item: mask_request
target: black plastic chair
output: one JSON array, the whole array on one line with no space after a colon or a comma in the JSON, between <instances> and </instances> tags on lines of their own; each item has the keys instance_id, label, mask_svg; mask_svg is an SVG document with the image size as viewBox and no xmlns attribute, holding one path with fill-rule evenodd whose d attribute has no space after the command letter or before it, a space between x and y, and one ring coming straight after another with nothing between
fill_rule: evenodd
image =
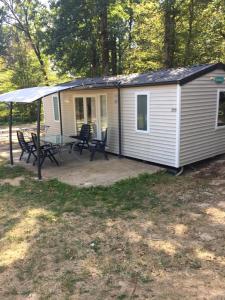
<instances>
[{"instance_id":1,"label":"black plastic chair","mask_svg":"<svg viewBox=\"0 0 225 300\"><path fill-rule=\"evenodd\" d=\"M88 149L89 147L89 143L91 132L91 126L88 124L83 124L80 131L79 135L75 136L70 136L70 137L78 140L78 141L71 144L71 150L79 150L80 154L82 154L83 149Z\"/></svg>"},{"instance_id":2,"label":"black plastic chair","mask_svg":"<svg viewBox=\"0 0 225 300\"><path fill-rule=\"evenodd\" d=\"M55 162L58 167L59 165L59 164L56 158L55 159L55 154L59 153L59 151L58 147L55 147L49 144L45 144L47 145L41 145L40 148L40 153L39 151L40 159L40 166L42 167L43 164L46 158L48 158L51 162ZM36 152L38 147L37 142L37 136L35 133L31 133L33 144L34 142L34 144ZM36 155L35 161L33 163L34 166L36 162L38 159Z\"/></svg>"},{"instance_id":3,"label":"black plastic chair","mask_svg":"<svg viewBox=\"0 0 225 300\"><path fill-rule=\"evenodd\" d=\"M103 153L106 160L108 160L108 156L106 152L107 140L107 128L104 134L104 138L102 140L94 139L92 141L89 145L89 148L91 153L90 157L90 161L93 161L96 151L97 152Z\"/></svg>"},{"instance_id":4,"label":"black plastic chair","mask_svg":"<svg viewBox=\"0 0 225 300\"><path fill-rule=\"evenodd\" d=\"M36 156L35 152L36 152L35 146L33 142L29 142L25 140L24 135L22 131L17 131L17 136L18 142L20 146L22 152L21 153L19 160L21 160L24 154L27 153L28 155L27 160L26 158L26 163L29 163L31 155L33 155L36 160Z\"/></svg>"}]
</instances>

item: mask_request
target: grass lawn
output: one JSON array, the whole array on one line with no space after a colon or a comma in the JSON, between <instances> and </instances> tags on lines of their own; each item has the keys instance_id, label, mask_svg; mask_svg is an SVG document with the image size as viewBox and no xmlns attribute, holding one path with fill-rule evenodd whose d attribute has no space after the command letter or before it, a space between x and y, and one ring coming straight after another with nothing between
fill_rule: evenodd
<instances>
[{"instance_id":1,"label":"grass lawn","mask_svg":"<svg viewBox=\"0 0 225 300\"><path fill-rule=\"evenodd\" d=\"M3 165L0 168L0 299L148 299L224 299L225 295L225 181L221 180L224 170L215 173L213 168L176 178L162 173L152 175L143 175L135 179L126 180L109 187L100 187L83 189L72 187L54 180L42 182L38 182L26 171L21 168L10 168ZM16 181L18 175L22 181L20 185Z\"/></svg>"}]
</instances>

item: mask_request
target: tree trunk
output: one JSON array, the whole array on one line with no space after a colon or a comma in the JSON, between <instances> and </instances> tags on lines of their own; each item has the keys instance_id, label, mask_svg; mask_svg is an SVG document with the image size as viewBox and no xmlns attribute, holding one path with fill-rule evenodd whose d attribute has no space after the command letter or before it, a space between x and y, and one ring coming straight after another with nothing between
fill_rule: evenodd
<instances>
[{"instance_id":1,"label":"tree trunk","mask_svg":"<svg viewBox=\"0 0 225 300\"><path fill-rule=\"evenodd\" d=\"M38 41L36 43L34 37L33 39L30 28L30 23L34 22L33 21L28 14L28 10L25 4L20 2L11 0L9 1L5 1L1 0L2 4L6 7L9 12L9 14L11 22L7 24L9 24L24 33L25 36L29 41L33 50L34 50L36 56L39 62L45 81L48 83L48 79L44 61L41 54ZM22 10L22 18L17 12L17 4Z\"/></svg>"},{"instance_id":2,"label":"tree trunk","mask_svg":"<svg viewBox=\"0 0 225 300\"><path fill-rule=\"evenodd\" d=\"M112 75L117 75L117 46L116 37L113 37L111 43L111 61L112 71Z\"/></svg>"},{"instance_id":3,"label":"tree trunk","mask_svg":"<svg viewBox=\"0 0 225 300\"><path fill-rule=\"evenodd\" d=\"M191 48L192 40L193 30L194 12L194 0L191 0L188 8L189 12L188 25L188 33L185 46L184 63L184 65L191 63L191 58L190 60L191 54Z\"/></svg>"},{"instance_id":4,"label":"tree trunk","mask_svg":"<svg viewBox=\"0 0 225 300\"><path fill-rule=\"evenodd\" d=\"M90 72L91 70L91 76L94 77L98 75L98 63L97 52L96 41L94 40L92 40L91 55L91 67Z\"/></svg>"},{"instance_id":5,"label":"tree trunk","mask_svg":"<svg viewBox=\"0 0 225 300\"><path fill-rule=\"evenodd\" d=\"M105 75L109 75L109 56L108 29L108 10L107 3L104 1L103 0L102 7L100 13L100 27L101 43L102 61L102 74Z\"/></svg>"},{"instance_id":6,"label":"tree trunk","mask_svg":"<svg viewBox=\"0 0 225 300\"><path fill-rule=\"evenodd\" d=\"M176 44L176 23L175 19L176 15L175 0L165 0L164 3L164 54L164 64L166 68L169 68L174 67L174 60Z\"/></svg>"},{"instance_id":7,"label":"tree trunk","mask_svg":"<svg viewBox=\"0 0 225 300\"><path fill-rule=\"evenodd\" d=\"M129 27L129 35L128 39L129 43L129 49L131 49L132 39L132 28L134 20L134 14L132 6L133 2L134 1L130 0L129 3L129 23L128 21Z\"/></svg>"},{"instance_id":8,"label":"tree trunk","mask_svg":"<svg viewBox=\"0 0 225 300\"><path fill-rule=\"evenodd\" d=\"M132 42L133 38L132 34L132 30L134 19L134 13L132 5L133 5L133 0L129 0L128 5L128 13L129 17L128 22L128 48L130 52L132 49ZM129 59L127 62L128 68L130 71L132 68L132 63Z\"/></svg>"},{"instance_id":9,"label":"tree trunk","mask_svg":"<svg viewBox=\"0 0 225 300\"><path fill-rule=\"evenodd\" d=\"M47 73L46 71L44 62L40 53L38 54L36 54L40 65L41 69L42 72L46 83L48 84L48 78Z\"/></svg>"},{"instance_id":10,"label":"tree trunk","mask_svg":"<svg viewBox=\"0 0 225 300\"><path fill-rule=\"evenodd\" d=\"M29 30L23 32L25 33L25 34L29 40L32 47L35 53L40 65L41 69L42 72L46 83L48 84L48 79L47 72L46 72L44 60L43 61L42 56L39 48L37 44L35 44L30 34Z\"/></svg>"},{"instance_id":11,"label":"tree trunk","mask_svg":"<svg viewBox=\"0 0 225 300\"><path fill-rule=\"evenodd\" d=\"M122 51L121 46L121 42L119 39L118 46L118 70L117 74L122 74L123 69L122 64Z\"/></svg>"}]
</instances>

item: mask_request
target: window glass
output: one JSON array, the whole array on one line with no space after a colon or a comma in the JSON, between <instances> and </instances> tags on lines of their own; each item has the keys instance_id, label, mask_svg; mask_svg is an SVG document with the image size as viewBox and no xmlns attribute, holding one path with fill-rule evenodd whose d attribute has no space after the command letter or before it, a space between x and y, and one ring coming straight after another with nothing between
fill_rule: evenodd
<instances>
[{"instance_id":1,"label":"window glass","mask_svg":"<svg viewBox=\"0 0 225 300\"><path fill-rule=\"evenodd\" d=\"M59 121L59 103L58 98L57 96L53 96L53 103L54 113L54 117L55 121Z\"/></svg>"},{"instance_id":2,"label":"window glass","mask_svg":"<svg viewBox=\"0 0 225 300\"><path fill-rule=\"evenodd\" d=\"M224 126L225 124L225 91L220 91L219 94L219 102L218 113L217 126Z\"/></svg>"},{"instance_id":3,"label":"window glass","mask_svg":"<svg viewBox=\"0 0 225 300\"><path fill-rule=\"evenodd\" d=\"M75 104L76 120L76 125L77 133L80 132L81 128L84 123L84 108L83 99L82 97L79 97L75 98Z\"/></svg>"},{"instance_id":4,"label":"window glass","mask_svg":"<svg viewBox=\"0 0 225 300\"><path fill-rule=\"evenodd\" d=\"M101 95L100 98L100 109L101 131L101 138L103 138L108 125L107 122L108 124L107 115L107 99L106 95Z\"/></svg>"},{"instance_id":5,"label":"window glass","mask_svg":"<svg viewBox=\"0 0 225 300\"><path fill-rule=\"evenodd\" d=\"M148 129L148 119L147 121L148 116L147 107L148 107L147 103L148 99L147 95L137 95L137 130L143 131L147 131Z\"/></svg>"},{"instance_id":6,"label":"window glass","mask_svg":"<svg viewBox=\"0 0 225 300\"><path fill-rule=\"evenodd\" d=\"M86 98L87 112L87 123L91 126L92 132L92 138L97 138L97 125L96 108L96 102L94 97L88 97Z\"/></svg>"}]
</instances>

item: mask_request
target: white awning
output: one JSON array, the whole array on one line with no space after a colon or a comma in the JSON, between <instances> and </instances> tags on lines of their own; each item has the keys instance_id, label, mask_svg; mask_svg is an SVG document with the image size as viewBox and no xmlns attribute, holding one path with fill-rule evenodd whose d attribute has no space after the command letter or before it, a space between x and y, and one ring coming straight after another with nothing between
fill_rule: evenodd
<instances>
[{"instance_id":1,"label":"white awning","mask_svg":"<svg viewBox=\"0 0 225 300\"><path fill-rule=\"evenodd\" d=\"M81 89L104 88L115 88L118 83L115 79L115 77L100 77L98 78L79 78L73 81L60 84L56 86L48 86L36 87L21 89L6 93L0 95L0 102L4 102L9 103L9 102L20 103L31 103L39 99L58 92L71 89Z\"/></svg>"},{"instance_id":2,"label":"white awning","mask_svg":"<svg viewBox=\"0 0 225 300\"><path fill-rule=\"evenodd\" d=\"M5 102L10 103L8 102L23 103L31 103L39 99L44 97L58 92L64 90L68 89L68 87L64 86L45 86L41 87L36 87L21 89L10 92L0 95L0 102Z\"/></svg>"}]
</instances>

